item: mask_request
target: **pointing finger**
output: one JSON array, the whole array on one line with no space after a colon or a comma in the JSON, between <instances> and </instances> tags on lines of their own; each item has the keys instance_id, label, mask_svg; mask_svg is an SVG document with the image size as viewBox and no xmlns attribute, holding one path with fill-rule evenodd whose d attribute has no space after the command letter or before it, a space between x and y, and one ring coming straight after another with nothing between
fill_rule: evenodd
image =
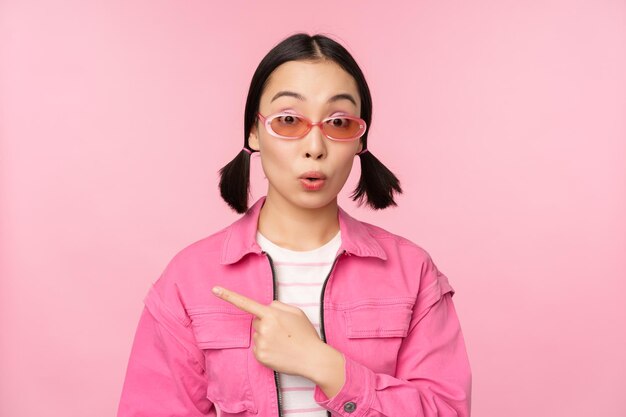
<instances>
[{"instance_id":1,"label":"pointing finger","mask_svg":"<svg viewBox=\"0 0 626 417\"><path fill-rule=\"evenodd\" d=\"M220 298L230 303L241 310L248 312L262 319L268 309L268 307L239 293L217 286L211 291Z\"/></svg>"}]
</instances>

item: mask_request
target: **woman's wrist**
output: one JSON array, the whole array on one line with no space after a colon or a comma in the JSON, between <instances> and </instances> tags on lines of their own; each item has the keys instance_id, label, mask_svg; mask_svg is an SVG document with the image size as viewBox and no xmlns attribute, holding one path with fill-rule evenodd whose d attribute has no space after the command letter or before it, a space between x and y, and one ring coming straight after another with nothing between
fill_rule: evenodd
<instances>
[{"instance_id":1,"label":"woman's wrist","mask_svg":"<svg viewBox=\"0 0 626 417\"><path fill-rule=\"evenodd\" d=\"M320 388L328 398L335 396L341 389L345 382L345 359L342 353L331 346L321 341L313 350L313 354L307 360L308 366L307 375L302 375L309 379L319 386Z\"/></svg>"}]
</instances>

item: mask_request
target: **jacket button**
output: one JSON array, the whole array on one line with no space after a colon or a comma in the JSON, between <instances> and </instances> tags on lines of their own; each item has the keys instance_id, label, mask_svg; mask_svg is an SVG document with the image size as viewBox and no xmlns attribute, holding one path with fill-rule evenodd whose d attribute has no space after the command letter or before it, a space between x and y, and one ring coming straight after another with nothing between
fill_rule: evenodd
<instances>
[{"instance_id":1,"label":"jacket button","mask_svg":"<svg viewBox=\"0 0 626 417\"><path fill-rule=\"evenodd\" d=\"M348 412L349 413L353 412L356 408L356 404L354 402L350 401L344 404L344 411Z\"/></svg>"}]
</instances>

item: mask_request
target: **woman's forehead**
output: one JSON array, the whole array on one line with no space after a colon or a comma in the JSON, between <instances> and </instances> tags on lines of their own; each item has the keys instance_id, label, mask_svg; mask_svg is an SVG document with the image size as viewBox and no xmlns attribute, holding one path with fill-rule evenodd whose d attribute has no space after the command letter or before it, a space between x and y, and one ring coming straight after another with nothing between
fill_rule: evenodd
<instances>
[{"instance_id":1,"label":"woman's forehead","mask_svg":"<svg viewBox=\"0 0 626 417\"><path fill-rule=\"evenodd\" d=\"M354 107L360 107L360 99L356 82L353 77L337 64L331 61L318 61L314 62L302 61L289 61L276 68L268 78L268 82L263 93L262 101L269 105L275 102L280 103L298 102L300 101L315 104L325 104L342 101Z\"/></svg>"}]
</instances>

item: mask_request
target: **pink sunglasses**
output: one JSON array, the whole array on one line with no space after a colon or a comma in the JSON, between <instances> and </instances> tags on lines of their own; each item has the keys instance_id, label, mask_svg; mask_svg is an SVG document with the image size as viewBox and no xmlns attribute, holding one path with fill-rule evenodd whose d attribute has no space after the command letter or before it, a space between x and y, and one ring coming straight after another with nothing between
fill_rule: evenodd
<instances>
[{"instance_id":1,"label":"pink sunglasses","mask_svg":"<svg viewBox=\"0 0 626 417\"><path fill-rule=\"evenodd\" d=\"M282 112L273 114L266 117L259 112L257 114L270 134L276 137L286 139L299 139L309 133L313 126L319 126L326 137L332 140L339 141L351 141L360 138L365 132L367 127L364 120L355 116L344 115L329 117L314 123L309 119L302 115L294 113Z\"/></svg>"}]
</instances>

